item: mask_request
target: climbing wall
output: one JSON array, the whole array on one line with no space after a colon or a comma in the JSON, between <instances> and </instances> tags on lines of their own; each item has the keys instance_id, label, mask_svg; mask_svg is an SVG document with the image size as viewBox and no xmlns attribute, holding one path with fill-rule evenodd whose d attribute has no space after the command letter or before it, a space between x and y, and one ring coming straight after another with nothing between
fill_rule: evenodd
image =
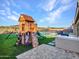
<instances>
[{"instance_id":1,"label":"climbing wall","mask_svg":"<svg viewBox=\"0 0 79 59\"><path fill-rule=\"evenodd\" d=\"M32 33L32 45L33 47L37 47L38 45L38 40L36 34L37 33Z\"/></svg>"}]
</instances>

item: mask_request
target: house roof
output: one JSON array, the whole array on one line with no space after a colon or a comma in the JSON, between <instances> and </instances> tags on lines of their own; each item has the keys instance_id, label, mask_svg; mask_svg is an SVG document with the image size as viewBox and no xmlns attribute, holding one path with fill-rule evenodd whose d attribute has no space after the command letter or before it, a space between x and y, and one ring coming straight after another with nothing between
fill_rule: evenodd
<instances>
[{"instance_id":1,"label":"house roof","mask_svg":"<svg viewBox=\"0 0 79 59\"><path fill-rule=\"evenodd\" d=\"M76 15L75 18L75 25L79 19L78 20L79 16L79 3L77 3Z\"/></svg>"},{"instance_id":2,"label":"house roof","mask_svg":"<svg viewBox=\"0 0 79 59\"><path fill-rule=\"evenodd\" d=\"M23 20L22 21L34 22L33 18L30 16L23 14L21 14L19 20L19 21ZM24 19L21 19L22 16Z\"/></svg>"},{"instance_id":3,"label":"house roof","mask_svg":"<svg viewBox=\"0 0 79 59\"><path fill-rule=\"evenodd\" d=\"M78 7L79 5L79 0L78 1Z\"/></svg>"}]
</instances>

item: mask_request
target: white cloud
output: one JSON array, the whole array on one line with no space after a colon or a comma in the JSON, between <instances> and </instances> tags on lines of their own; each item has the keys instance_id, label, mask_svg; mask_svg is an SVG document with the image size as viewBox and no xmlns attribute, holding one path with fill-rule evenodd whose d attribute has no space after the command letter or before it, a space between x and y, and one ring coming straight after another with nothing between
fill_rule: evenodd
<instances>
[{"instance_id":1,"label":"white cloud","mask_svg":"<svg viewBox=\"0 0 79 59\"><path fill-rule=\"evenodd\" d=\"M0 14L1 13L5 12L5 10L0 10Z\"/></svg>"},{"instance_id":2,"label":"white cloud","mask_svg":"<svg viewBox=\"0 0 79 59\"><path fill-rule=\"evenodd\" d=\"M7 0L4 2L9 6L10 6L10 2Z\"/></svg>"},{"instance_id":3,"label":"white cloud","mask_svg":"<svg viewBox=\"0 0 79 59\"><path fill-rule=\"evenodd\" d=\"M60 16L62 16L60 15L70 7L68 6L62 6L60 7L56 10L52 12L49 13L49 17L53 17L51 18L55 19Z\"/></svg>"},{"instance_id":4,"label":"white cloud","mask_svg":"<svg viewBox=\"0 0 79 59\"><path fill-rule=\"evenodd\" d=\"M15 6L16 5L14 1L15 0L10 0L10 3Z\"/></svg>"},{"instance_id":5,"label":"white cloud","mask_svg":"<svg viewBox=\"0 0 79 59\"><path fill-rule=\"evenodd\" d=\"M11 15L11 11L12 11L10 7L5 7L5 10L7 15Z\"/></svg>"},{"instance_id":6,"label":"white cloud","mask_svg":"<svg viewBox=\"0 0 79 59\"><path fill-rule=\"evenodd\" d=\"M10 6L11 5L15 5L14 1L12 0L11 0L11 4L10 1L7 0L4 5L3 3L2 5L4 9L2 10L0 10L0 15L3 15L2 19L11 20L18 21L19 13L17 13L17 12L12 10Z\"/></svg>"},{"instance_id":7,"label":"white cloud","mask_svg":"<svg viewBox=\"0 0 79 59\"><path fill-rule=\"evenodd\" d=\"M17 16L19 16L19 15L16 11L12 11L13 14Z\"/></svg>"},{"instance_id":8,"label":"white cloud","mask_svg":"<svg viewBox=\"0 0 79 59\"><path fill-rule=\"evenodd\" d=\"M11 15L11 10L10 6L6 5L7 4L2 4L3 9L5 12L6 13L4 14Z\"/></svg>"},{"instance_id":9,"label":"white cloud","mask_svg":"<svg viewBox=\"0 0 79 59\"><path fill-rule=\"evenodd\" d=\"M61 1L57 0L46 0L44 3L40 4L40 7L44 10L49 12L52 11L57 4L58 2L62 4L63 5L69 5L73 3L75 1L73 0L59 0Z\"/></svg>"},{"instance_id":10,"label":"white cloud","mask_svg":"<svg viewBox=\"0 0 79 59\"><path fill-rule=\"evenodd\" d=\"M4 9L6 6L6 4L3 3L2 6Z\"/></svg>"},{"instance_id":11,"label":"white cloud","mask_svg":"<svg viewBox=\"0 0 79 59\"><path fill-rule=\"evenodd\" d=\"M7 14L3 13L5 12L1 13L0 14L0 15L4 15L3 16Z\"/></svg>"},{"instance_id":12,"label":"white cloud","mask_svg":"<svg viewBox=\"0 0 79 59\"><path fill-rule=\"evenodd\" d=\"M5 12L5 10L0 10L0 15L6 15Z\"/></svg>"},{"instance_id":13,"label":"white cloud","mask_svg":"<svg viewBox=\"0 0 79 59\"><path fill-rule=\"evenodd\" d=\"M42 9L44 9L46 11L50 11L54 8L56 4L56 0L47 0L49 1L44 1L46 2L41 5Z\"/></svg>"},{"instance_id":14,"label":"white cloud","mask_svg":"<svg viewBox=\"0 0 79 59\"><path fill-rule=\"evenodd\" d=\"M40 18L40 22L48 22L48 24L52 24L56 23L59 18L61 17L62 13L66 11L71 8L73 4L69 4L71 5L65 5L61 6L57 9L52 12L49 12L47 17L45 17L41 19Z\"/></svg>"},{"instance_id":15,"label":"white cloud","mask_svg":"<svg viewBox=\"0 0 79 59\"><path fill-rule=\"evenodd\" d=\"M10 20L18 21L18 16L12 15L6 17Z\"/></svg>"},{"instance_id":16,"label":"white cloud","mask_svg":"<svg viewBox=\"0 0 79 59\"><path fill-rule=\"evenodd\" d=\"M15 11L11 11L8 9L7 8L8 12L6 13L7 15L7 19L11 20L18 21L19 13L18 13Z\"/></svg>"},{"instance_id":17,"label":"white cloud","mask_svg":"<svg viewBox=\"0 0 79 59\"><path fill-rule=\"evenodd\" d=\"M5 13L5 10L0 10L0 14Z\"/></svg>"},{"instance_id":18,"label":"white cloud","mask_svg":"<svg viewBox=\"0 0 79 59\"><path fill-rule=\"evenodd\" d=\"M73 0L61 0L61 3L65 5L66 3L66 5L71 3Z\"/></svg>"},{"instance_id":19,"label":"white cloud","mask_svg":"<svg viewBox=\"0 0 79 59\"><path fill-rule=\"evenodd\" d=\"M40 19L39 21L40 23L44 22L44 19Z\"/></svg>"}]
</instances>

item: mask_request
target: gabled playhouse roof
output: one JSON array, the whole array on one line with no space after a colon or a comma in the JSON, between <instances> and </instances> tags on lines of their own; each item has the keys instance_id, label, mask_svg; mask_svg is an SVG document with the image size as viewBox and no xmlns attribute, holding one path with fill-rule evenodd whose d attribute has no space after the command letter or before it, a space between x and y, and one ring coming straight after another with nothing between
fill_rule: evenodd
<instances>
[{"instance_id":1,"label":"gabled playhouse roof","mask_svg":"<svg viewBox=\"0 0 79 59\"><path fill-rule=\"evenodd\" d=\"M19 20L19 21L23 21L34 22L33 18L30 16L23 14L21 14ZM24 19L21 18L22 16L23 18Z\"/></svg>"}]
</instances>

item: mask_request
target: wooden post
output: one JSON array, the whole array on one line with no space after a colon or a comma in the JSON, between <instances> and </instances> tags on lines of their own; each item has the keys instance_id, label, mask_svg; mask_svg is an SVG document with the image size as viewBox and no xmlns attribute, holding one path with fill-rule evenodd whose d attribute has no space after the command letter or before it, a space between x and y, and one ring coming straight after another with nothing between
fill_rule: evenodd
<instances>
[{"instance_id":1,"label":"wooden post","mask_svg":"<svg viewBox=\"0 0 79 59\"><path fill-rule=\"evenodd\" d=\"M22 40L21 42L24 46L25 42L25 36L23 32L22 35L22 39L20 40Z\"/></svg>"}]
</instances>

